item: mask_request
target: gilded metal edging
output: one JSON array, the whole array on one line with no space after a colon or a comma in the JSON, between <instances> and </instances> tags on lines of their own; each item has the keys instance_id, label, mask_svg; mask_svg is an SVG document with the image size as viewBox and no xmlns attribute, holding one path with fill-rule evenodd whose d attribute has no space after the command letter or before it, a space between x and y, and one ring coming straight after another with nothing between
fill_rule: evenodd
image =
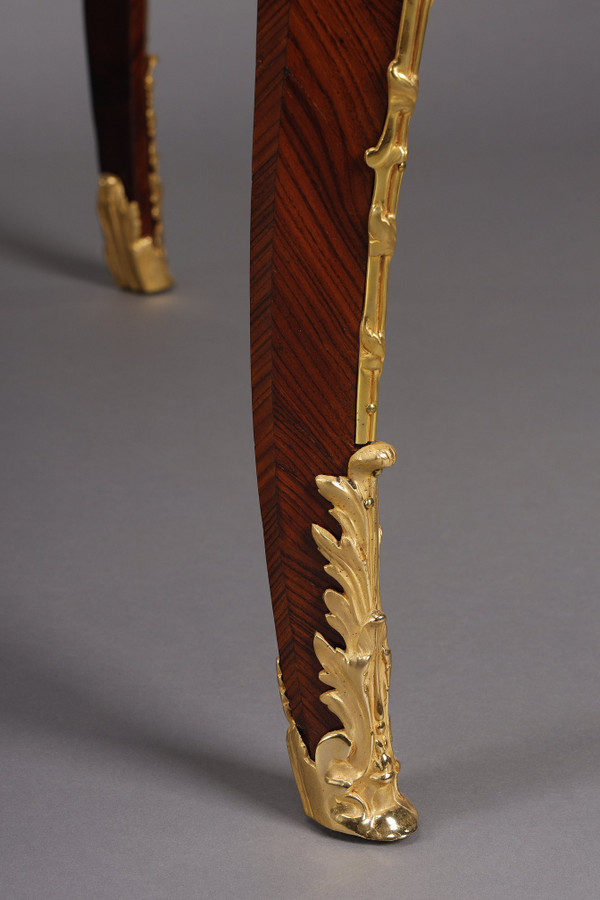
<instances>
[{"instance_id":1,"label":"gilded metal edging","mask_svg":"<svg viewBox=\"0 0 600 900\"><path fill-rule=\"evenodd\" d=\"M396 54L387 70L388 90L388 109L382 134L376 147L366 150L365 161L375 172L374 187L368 225L369 245L363 313L361 322L356 405L356 444L363 444L376 439L379 382L385 353L385 329L389 268L396 241L396 216L399 192L408 154L407 143L409 123L416 101L418 89L418 72L428 15L433 0L404 0L402 10Z\"/></svg>"}]
</instances>

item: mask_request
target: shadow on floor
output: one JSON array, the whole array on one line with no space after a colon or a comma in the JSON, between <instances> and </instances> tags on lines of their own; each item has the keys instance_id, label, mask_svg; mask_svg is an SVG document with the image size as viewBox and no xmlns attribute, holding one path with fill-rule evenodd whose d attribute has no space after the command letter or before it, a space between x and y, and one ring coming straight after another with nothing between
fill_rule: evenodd
<instances>
[{"instance_id":1,"label":"shadow on floor","mask_svg":"<svg viewBox=\"0 0 600 900\"><path fill-rule=\"evenodd\" d=\"M7 225L0 223L0 255L6 259L21 263L32 268L105 287L112 287L112 281L100 257L100 239L99 237L98 259L82 258L76 243L71 247L60 246L52 242L51 236L37 234L20 223Z\"/></svg>"},{"instance_id":2,"label":"shadow on floor","mask_svg":"<svg viewBox=\"0 0 600 900\"><path fill-rule=\"evenodd\" d=\"M271 814L298 821L302 816L291 774L285 775L241 753L236 757L227 744L219 744L219 724L211 719L207 743L203 745L193 736L177 735L159 723L143 719L133 705L130 711L114 692L103 695L100 684L92 685L89 673L70 672L56 661L43 660L21 648L9 645L0 650L0 682L4 685L0 697L0 716L8 725L12 721L47 734L63 735L78 742L90 743L137 760L140 765L165 765L176 775L193 782L214 784L256 808L267 808Z\"/></svg>"}]
</instances>

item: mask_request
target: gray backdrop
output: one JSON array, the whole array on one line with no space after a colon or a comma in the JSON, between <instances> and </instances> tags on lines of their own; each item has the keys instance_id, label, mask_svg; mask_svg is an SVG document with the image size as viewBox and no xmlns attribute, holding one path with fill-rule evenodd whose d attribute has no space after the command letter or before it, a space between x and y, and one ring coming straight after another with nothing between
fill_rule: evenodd
<instances>
[{"instance_id":1,"label":"gray backdrop","mask_svg":"<svg viewBox=\"0 0 600 900\"><path fill-rule=\"evenodd\" d=\"M4 0L0 57L3 89L1 329L2 455L2 898L8 900L203 900L388 896L422 900L591 899L598 894L599 570L600 328L598 225L598 2L438 0L432 12L400 211L400 239L392 283L380 434L399 448L399 463L382 481L383 586L394 654L392 714L403 789L421 810L421 831L403 845L370 845L331 836L303 818L289 769L274 668L276 654L254 477L249 386L247 279L255 9L251 2L154 3L151 47L161 55L156 95L168 245L178 287L168 296L144 299L116 292L104 268L94 210L96 173L79 4L73 0Z\"/></svg>"}]
</instances>

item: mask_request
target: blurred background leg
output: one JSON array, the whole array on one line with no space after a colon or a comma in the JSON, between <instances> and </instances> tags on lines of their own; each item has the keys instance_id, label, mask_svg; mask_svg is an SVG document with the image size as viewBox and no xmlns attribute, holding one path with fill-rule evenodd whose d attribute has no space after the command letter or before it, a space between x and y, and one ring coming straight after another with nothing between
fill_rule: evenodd
<instances>
[{"instance_id":1,"label":"blurred background leg","mask_svg":"<svg viewBox=\"0 0 600 900\"><path fill-rule=\"evenodd\" d=\"M98 210L104 236L106 261L118 286L150 294L169 288L172 283L162 239L161 204L161 185L158 173L154 112L152 100L153 74L156 58L146 53L147 0L85 0L86 35L92 98L100 168Z\"/></svg>"}]
</instances>

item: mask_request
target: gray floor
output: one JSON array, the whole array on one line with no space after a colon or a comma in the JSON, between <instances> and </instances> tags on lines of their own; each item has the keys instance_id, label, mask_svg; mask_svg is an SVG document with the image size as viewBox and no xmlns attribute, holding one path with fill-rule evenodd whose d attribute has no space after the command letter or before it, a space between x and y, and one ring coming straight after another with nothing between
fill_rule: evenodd
<instances>
[{"instance_id":1,"label":"gray floor","mask_svg":"<svg viewBox=\"0 0 600 900\"><path fill-rule=\"evenodd\" d=\"M549 2L437 3L433 9L401 208L401 237L394 268L380 434L399 448L399 464L382 479L383 585L394 653L392 708L402 788L421 810L421 831L402 845L374 846L330 836L303 818L291 779L274 672L275 641L268 597L253 467L248 366L247 277L254 8L245 4L154 4L153 45L161 54L157 93L168 246L179 285L169 296L143 300L114 291L102 264L94 207L95 162L78 3L8 0L0 53L4 90L1 221L2 567L2 898L8 900L197 900L395 896L424 900L592 900L598 893L599 747L600 317L598 231L598 4Z\"/></svg>"}]
</instances>

